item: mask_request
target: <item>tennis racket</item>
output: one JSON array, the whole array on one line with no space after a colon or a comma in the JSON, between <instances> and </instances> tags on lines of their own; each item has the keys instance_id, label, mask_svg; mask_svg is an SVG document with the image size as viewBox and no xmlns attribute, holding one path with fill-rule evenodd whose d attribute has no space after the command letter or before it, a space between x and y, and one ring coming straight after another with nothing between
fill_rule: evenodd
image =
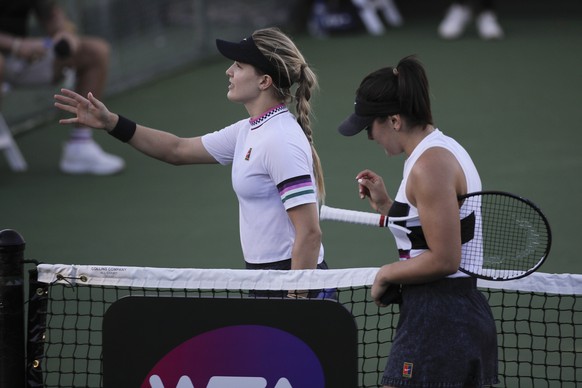
<instances>
[{"instance_id":1,"label":"tennis racket","mask_svg":"<svg viewBox=\"0 0 582 388\"><path fill-rule=\"evenodd\" d=\"M481 279L502 281L522 278L536 271L547 258L551 247L551 230L548 220L539 208L529 200L513 194L499 191L482 191L467 194L459 197L459 203L464 214L474 214L474 229L472 237L463 244L463 258L459 269L463 272ZM403 228L385 216L373 213L335 208L322 205L320 212L320 219L380 227L390 227Z\"/></svg>"}]
</instances>

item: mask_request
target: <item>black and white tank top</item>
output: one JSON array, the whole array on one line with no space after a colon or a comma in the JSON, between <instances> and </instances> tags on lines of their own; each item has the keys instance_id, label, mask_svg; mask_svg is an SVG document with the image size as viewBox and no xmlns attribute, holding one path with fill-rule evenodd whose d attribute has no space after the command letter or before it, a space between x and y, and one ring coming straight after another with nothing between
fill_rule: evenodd
<instances>
[{"instance_id":1,"label":"black and white tank top","mask_svg":"<svg viewBox=\"0 0 582 388\"><path fill-rule=\"evenodd\" d=\"M468 192L481 191L481 181L477 170L471 158L467 152L457 141L445 135L440 130L436 129L422 140L407 159L404 165L403 178L393 204L389 212L389 227L395 238L400 260L407 260L417 256L429 248L422 230L417 208L412 205L406 195L406 187L409 174L418 158L428 149L434 147L441 147L450 151L458 161L462 168L466 179ZM461 222L462 238L463 245L462 250L462 259L469 251L476 252L475 247L469 248L469 244L478 244L479 239L473 239L474 227L476 219L480 220L479 209L471 209L464 206L460 208L459 217ZM462 272L458 271L449 277L468 276Z\"/></svg>"}]
</instances>

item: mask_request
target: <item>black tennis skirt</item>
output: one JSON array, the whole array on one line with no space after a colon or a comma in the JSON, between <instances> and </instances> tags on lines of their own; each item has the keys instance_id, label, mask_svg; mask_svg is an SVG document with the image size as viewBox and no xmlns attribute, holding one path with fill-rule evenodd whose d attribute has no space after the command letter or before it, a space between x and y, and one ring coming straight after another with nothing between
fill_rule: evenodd
<instances>
[{"instance_id":1,"label":"black tennis skirt","mask_svg":"<svg viewBox=\"0 0 582 388\"><path fill-rule=\"evenodd\" d=\"M498 383L498 362L496 326L490 307L484 295L476 288L476 278L448 278L420 285L403 285L402 290L402 303L400 307L400 317L381 384L399 387L447 388L480 387Z\"/></svg>"}]
</instances>

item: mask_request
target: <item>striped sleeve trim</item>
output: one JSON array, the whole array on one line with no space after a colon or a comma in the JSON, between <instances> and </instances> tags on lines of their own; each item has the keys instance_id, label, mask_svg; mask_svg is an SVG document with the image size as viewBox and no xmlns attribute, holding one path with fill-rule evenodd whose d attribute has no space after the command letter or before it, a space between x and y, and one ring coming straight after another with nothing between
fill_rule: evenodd
<instances>
[{"instance_id":1,"label":"striped sleeve trim","mask_svg":"<svg viewBox=\"0 0 582 388\"><path fill-rule=\"evenodd\" d=\"M304 195L315 194L315 190L313 184L309 175L303 175L288 179L278 184L277 187L283 203L293 198Z\"/></svg>"}]
</instances>

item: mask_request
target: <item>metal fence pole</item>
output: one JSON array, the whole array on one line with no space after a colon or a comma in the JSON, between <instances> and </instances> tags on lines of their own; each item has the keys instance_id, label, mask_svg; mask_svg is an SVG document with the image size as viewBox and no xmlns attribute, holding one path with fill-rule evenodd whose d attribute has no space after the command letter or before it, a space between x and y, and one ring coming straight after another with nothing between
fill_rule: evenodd
<instances>
[{"instance_id":1,"label":"metal fence pole","mask_svg":"<svg viewBox=\"0 0 582 388\"><path fill-rule=\"evenodd\" d=\"M10 229L0 230L0 387L23 388L25 384L25 341L24 318L24 253L25 243L21 235L15 231Z\"/></svg>"}]
</instances>

